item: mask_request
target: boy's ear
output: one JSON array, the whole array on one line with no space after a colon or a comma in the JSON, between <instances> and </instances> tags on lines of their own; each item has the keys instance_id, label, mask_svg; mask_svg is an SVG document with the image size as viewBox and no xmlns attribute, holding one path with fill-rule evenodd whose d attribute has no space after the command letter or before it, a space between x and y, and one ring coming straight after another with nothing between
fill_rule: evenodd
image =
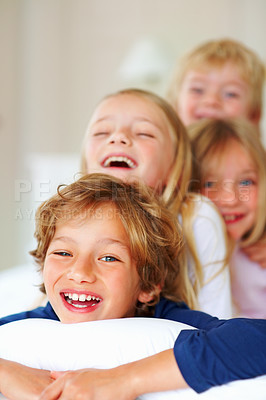
<instances>
[{"instance_id":1,"label":"boy's ear","mask_svg":"<svg viewBox=\"0 0 266 400\"><path fill-rule=\"evenodd\" d=\"M153 292L149 293L145 292L141 291L138 297L138 301L145 304L153 300L154 297L154 293Z\"/></svg>"},{"instance_id":2,"label":"boy's ear","mask_svg":"<svg viewBox=\"0 0 266 400\"><path fill-rule=\"evenodd\" d=\"M155 296L161 292L161 288L159 284L155 289L150 292L147 292L141 291L138 297L138 301L145 304L153 300Z\"/></svg>"}]
</instances>

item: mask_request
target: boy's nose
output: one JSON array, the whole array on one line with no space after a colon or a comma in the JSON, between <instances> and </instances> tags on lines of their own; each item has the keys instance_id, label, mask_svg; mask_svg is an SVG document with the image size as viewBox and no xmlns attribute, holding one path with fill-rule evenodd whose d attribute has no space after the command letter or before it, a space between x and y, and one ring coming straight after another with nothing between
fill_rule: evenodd
<instances>
[{"instance_id":1,"label":"boy's nose","mask_svg":"<svg viewBox=\"0 0 266 400\"><path fill-rule=\"evenodd\" d=\"M128 134L127 134L122 131L115 131L109 138L109 143L112 144L116 144L129 145L131 144L131 140Z\"/></svg>"},{"instance_id":2,"label":"boy's nose","mask_svg":"<svg viewBox=\"0 0 266 400\"><path fill-rule=\"evenodd\" d=\"M77 260L69 269L67 273L67 277L68 279L76 282L77 283L81 283L85 282L92 283L96 281L96 275L93 266L83 261L79 261Z\"/></svg>"}]
</instances>

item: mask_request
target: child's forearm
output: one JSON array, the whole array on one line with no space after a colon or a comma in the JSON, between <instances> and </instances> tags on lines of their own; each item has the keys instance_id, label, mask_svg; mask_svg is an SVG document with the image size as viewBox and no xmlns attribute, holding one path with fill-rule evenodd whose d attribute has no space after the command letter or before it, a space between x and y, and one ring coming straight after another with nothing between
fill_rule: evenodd
<instances>
[{"instance_id":1,"label":"child's forearm","mask_svg":"<svg viewBox=\"0 0 266 400\"><path fill-rule=\"evenodd\" d=\"M107 370L86 369L64 373L53 372L52 376L55 380L41 395L40 400L54 400L58 399L63 400L71 398L89 398L93 400L101 399L110 400L115 400L118 398L122 400L134 400L139 396L146 393L165 391L179 389L188 387L181 374L175 360L173 350L170 349L147 358ZM71 394L69 394L69 388L71 388Z\"/></svg>"},{"instance_id":2,"label":"child's forearm","mask_svg":"<svg viewBox=\"0 0 266 400\"><path fill-rule=\"evenodd\" d=\"M41 370L30 368L21 364L3 359L0 359L0 393L1 393L8 398L11 398L15 400L19 400L27 398L30 399L37 398L41 393L52 381L49 371Z\"/></svg>"},{"instance_id":3,"label":"child's forearm","mask_svg":"<svg viewBox=\"0 0 266 400\"><path fill-rule=\"evenodd\" d=\"M118 367L117 369L121 375L123 375L128 382L128 387L133 391L134 396L139 396L145 393L180 389L188 387L178 367L175 359L173 350L170 349L135 362Z\"/></svg>"},{"instance_id":4,"label":"child's forearm","mask_svg":"<svg viewBox=\"0 0 266 400\"><path fill-rule=\"evenodd\" d=\"M4 382L5 380L6 367L8 362L4 359L0 358L0 393L3 393Z\"/></svg>"}]
</instances>

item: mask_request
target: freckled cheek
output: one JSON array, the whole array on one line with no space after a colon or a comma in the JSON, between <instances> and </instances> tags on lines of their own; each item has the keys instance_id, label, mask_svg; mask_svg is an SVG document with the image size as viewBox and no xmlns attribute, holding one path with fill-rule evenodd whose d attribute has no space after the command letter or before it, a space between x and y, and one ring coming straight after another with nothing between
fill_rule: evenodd
<instances>
[{"instance_id":1,"label":"freckled cheek","mask_svg":"<svg viewBox=\"0 0 266 400\"><path fill-rule=\"evenodd\" d=\"M132 293L136 291L139 287L139 282L140 280L137 271L126 271L125 269L125 271L118 273L112 277L112 279L108 281L108 286L113 288L111 289L117 289L117 292L121 292L121 288L127 298L128 294L128 293Z\"/></svg>"},{"instance_id":2,"label":"freckled cheek","mask_svg":"<svg viewBox=\"0 0 266 400\"><path fill-rule=\"evenodd\" d=\"M43 274L43 280L46 288L49 287L53 287L60 278L61 277L63 272L58 270L58 269L55 264L51 263L44 265Z\"/></svg>"},{"instance_id":3,"label":"freckled cheek","mask_svg":"<svg viewBox=\"0 0 266 400\"><path fill-rule=\"evenodd\" d=\"M53 277L51 275L49 268L45 267L44 266L43 275L43 279L46 290L47 292L47 288L49 288L52 284L53 286L53 281L54 281Z\"/></svg>"}]
</instances>

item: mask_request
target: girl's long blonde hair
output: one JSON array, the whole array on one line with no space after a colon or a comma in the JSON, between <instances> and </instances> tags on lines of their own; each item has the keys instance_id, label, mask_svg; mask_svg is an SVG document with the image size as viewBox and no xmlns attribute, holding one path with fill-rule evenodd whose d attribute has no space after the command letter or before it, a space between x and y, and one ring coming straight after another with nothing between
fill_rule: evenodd
<instances>
[{"instance_id":1,"label":"girl's long blonde hair","mask_svg":"<svg viewBox=\"0 0 266 400\"><path fill-rule=\"evenodd\" d=\"M188 268L184 268L181 273L183 274L182 281L186 288L187 296L187 302L190 308L198 308L198 303L197 296L200 288L204 285L203 278L203 268L198 257L193 230L193 223L194 207L200 197L196 194L188 191L192 174L192 155L190 141L185 127L175 111L169 103L155 94L150 92L138 89L126 89L107 96L103 100L117 96L130 95L137 97L143 98L156 105L164 114L168 123L168 128L175 147L175 158L171 170L170 176L166 185L162 191L162 198L167 206L175 215L179 214L182 219L182 228L186 246L192 256L194 263L194 270L195 280L192 284L188 274ZM85 155L86 142L89 132L86 132L82 148L81 167L83 173L87 173L86 153ZM184 259L187 257L183 255ZM187 260L185 261L187 266Z\"/></svg>"}]
</instances>

